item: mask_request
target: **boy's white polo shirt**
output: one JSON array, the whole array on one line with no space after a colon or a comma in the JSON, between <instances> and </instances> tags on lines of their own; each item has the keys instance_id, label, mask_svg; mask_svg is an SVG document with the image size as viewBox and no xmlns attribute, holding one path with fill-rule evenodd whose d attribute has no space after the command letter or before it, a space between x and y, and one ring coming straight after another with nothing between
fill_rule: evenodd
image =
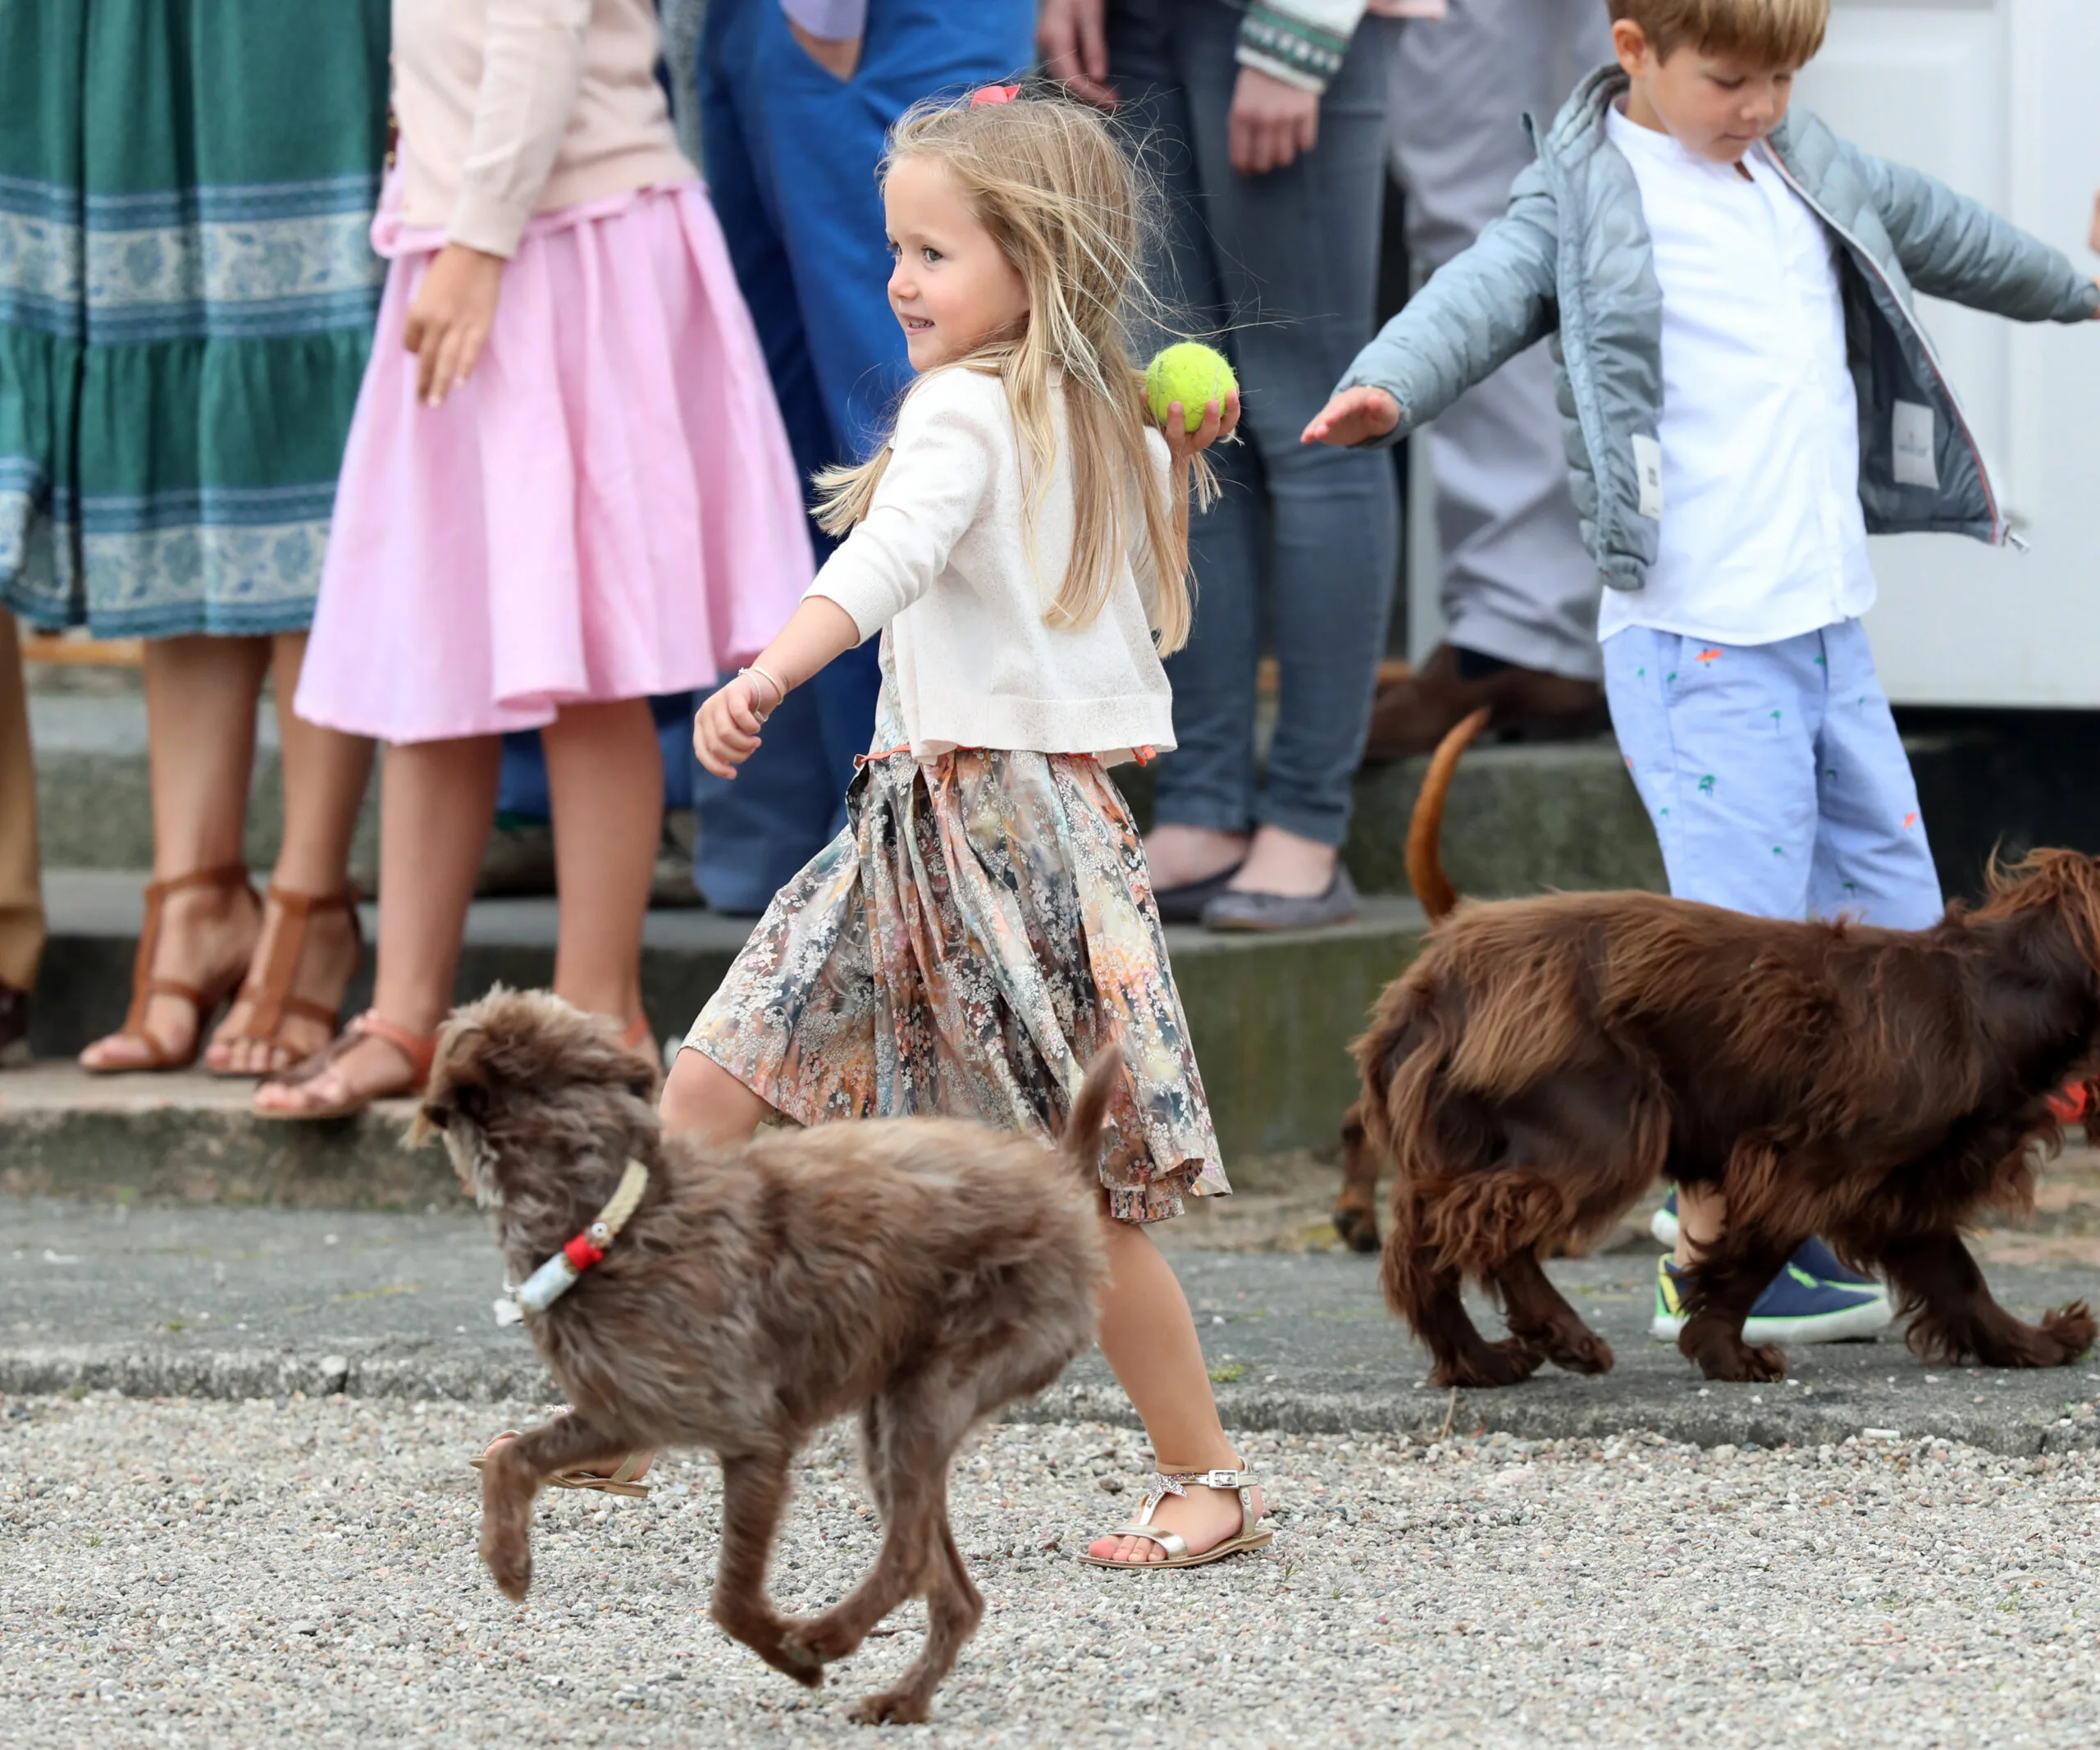
<instances>
[{"instance_id":1,"label":"boy's white polo shirt","mask_svg":"<svg viewBox=\"0 0 2100 1750\"><path fill-rule=\"evenodd\" d=\"M1609 137L1630 162L1638 184L1662 297L1661 509L1659 555L1640 591L1605 590L1599 637L1634 624L1737 646L1773 642L1865 614L1876 597L1858 491L1859 440L1856 393L1849 370L1834 239L1758 147L1737 167L1697 158L1668 135L1632 122L1614 107L1606 114Z\"/></svg>"}]
</instances>

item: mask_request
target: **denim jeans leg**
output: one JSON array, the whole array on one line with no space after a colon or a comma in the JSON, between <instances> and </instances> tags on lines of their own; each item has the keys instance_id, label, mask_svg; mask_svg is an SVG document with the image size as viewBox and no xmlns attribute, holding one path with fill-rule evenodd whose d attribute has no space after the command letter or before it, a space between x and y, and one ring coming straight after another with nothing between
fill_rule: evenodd
<instances>
[{"instance_id":1,"label":"denim jeans leg","mask_svg":"<svg viewBox=\"0 0 2100 1750\"><path fill-rule=\"evenodd\" d=\"M1273 604L1273 636L1281 677L1280 717L1254 817L1324 844L1344 839L1397 570L1399 507L1389 455L1301 445L1299 436L1373 331L1379 222L1386 168L1386 122L1397 27L1394 20L1366 18L1322 103L1317 144L1290 166L1244 177L1230 165L1227 118L1236 78L1237 13L1208 0L1180 0L1177 39L1200 197L1243 392L1245 450L1234 468L1260 480L1269 524L1268 552L1256 546L1251 517L1242 520L1236 554L1200 546L1198 627L1217 595L1249 581ZM1244 726L1253 719L1252 687L1231 701ZM1181 674L1175 672L1178 733L1183 720Z\"/></svg>"},{"instance_id":2,"label":"denim jeans leg","mask_svg":"<svg viewBox=\"0 0 2100 1750\"><path fill-rule=\"evenodd\" d=\"M1259 468L1247 445L1229 445L1212 450L1225 492L1210 511L1192 517L1189 544L1196 599L1191 639L1166 665L1172 688L1176 748L1157 765L1154 822L1244 833L1254 825L1253 702L1263 591ZM1115 0L1107 20L1111 78L1124 100L1117 115L1134 152L1158 178L1164 197L1162 250L1148 266L1147 281L1166 306L1167 329L1145 340L1148 352L1186 331L1204 335L1228 324L1212 242L1204 222L1194 135L1199 126L1224 126L1224 116L1191 117L1186 48L1215 49L1204 25L1216 11L1232 29L1238 16L1206 0Z\"/></svg>"}]
</instances>

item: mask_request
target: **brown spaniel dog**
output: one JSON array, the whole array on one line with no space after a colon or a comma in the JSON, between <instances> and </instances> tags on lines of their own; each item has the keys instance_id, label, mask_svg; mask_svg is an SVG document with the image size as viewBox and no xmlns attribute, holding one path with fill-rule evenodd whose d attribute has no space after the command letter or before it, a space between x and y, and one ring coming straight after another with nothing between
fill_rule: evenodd
<instances>
[{"instance_id":1,"label":"brown spaniel dog","mask_svg":"<svg viewBox=\"0 0 2100 1750\"><path fill-rule=\"evenodd\" d=\"M2096 1323L2081 1302L2023 1324L1994 1302L1959 1232L1986 1207L2029 1207L2038 1157L2061 1140L2050 1095L2100 1071L2100 859L2043 849L1991 875L1988 898L1920 932L1762 919L1645 893L1565 893L1505 902L1457 904L1436 852L1445 789L1477 721L1469 719L1438 750L1410 837L1410 875L1436 922L1419 959L1386 990L1356 1050L1365 1090L1352 1114L1371 1163L1390 1159L1397 1174L1380 1277L1388 1300L1435 1355L1435 1383L1497 1387L1524 1379L1545 1359L1582 1373L1609 1369L1613 1355L1546 1278L1541 1259L1594 1242L1661 1176L1724 1194L1726 1231L1684 1283L1689 1317L1679 1347L1712 1378L1750 1382L1783 1377L1780 1352L1745 1344L1741 1328L1755 1298L1802 1240L1821 1234L1851 1265L1886 1272L1920 1357L2023 1367L2065 1364L2093 1344ZM1486 1342L1460 1302L1468 1277L1498 1295L1512 1336Z\"/></svg>"}]
</instances>

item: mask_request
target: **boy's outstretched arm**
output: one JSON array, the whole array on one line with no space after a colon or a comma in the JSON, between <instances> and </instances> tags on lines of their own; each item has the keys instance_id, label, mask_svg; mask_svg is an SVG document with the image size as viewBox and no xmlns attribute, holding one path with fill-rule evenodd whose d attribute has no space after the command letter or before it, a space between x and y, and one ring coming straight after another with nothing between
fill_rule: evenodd
<instances>
[{"instance_id":1,"label":"boy's outstretched arm","mask_svg":"<svg viewBox=\"0 0 2100 1750\"><path fill-rule=\"evenodd\" d=\"M1507 214L1486 228L1476 243L1440 269L1358 354L1326 406L1305 429L1304 442L1387 444L1434 417L1464 391L1549 333L1557 321L1558 217L1541 169L1534 163L1517 177Z\"/></svg>"},{"instance_id":2,"label":"boy's outstretched arm","mask_svg":"<svg viewBox=\"0 0 2100 1750\"><path fill-rule=\"evenodd\" d=\"M2100 285L2076 268L2061 252L1922 171L1861 154L1876 206L1915 290L2017 320L2075 322L2100 317Z\"/></svg>"}]
</instances>

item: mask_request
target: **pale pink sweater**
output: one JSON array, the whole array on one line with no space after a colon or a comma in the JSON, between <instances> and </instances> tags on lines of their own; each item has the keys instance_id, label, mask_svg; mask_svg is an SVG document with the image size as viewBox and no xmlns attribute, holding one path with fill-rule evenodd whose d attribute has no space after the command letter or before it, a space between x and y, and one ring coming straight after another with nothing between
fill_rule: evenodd
<instances>
[{"instance_id":1,"label":"pale pink sweater","mask_svg":"<svg viewBox=\"0 0 2100 1750\"><path fill-rule=\"evenodd\" d=\"M441 229L450 240L509 258L531 216L646 186L694 179L698 174L679 151L655 70L660 47L653 0L393 0L394 100L404 180L403 217L409 226Z\"/></svg>"}]
</instances>

